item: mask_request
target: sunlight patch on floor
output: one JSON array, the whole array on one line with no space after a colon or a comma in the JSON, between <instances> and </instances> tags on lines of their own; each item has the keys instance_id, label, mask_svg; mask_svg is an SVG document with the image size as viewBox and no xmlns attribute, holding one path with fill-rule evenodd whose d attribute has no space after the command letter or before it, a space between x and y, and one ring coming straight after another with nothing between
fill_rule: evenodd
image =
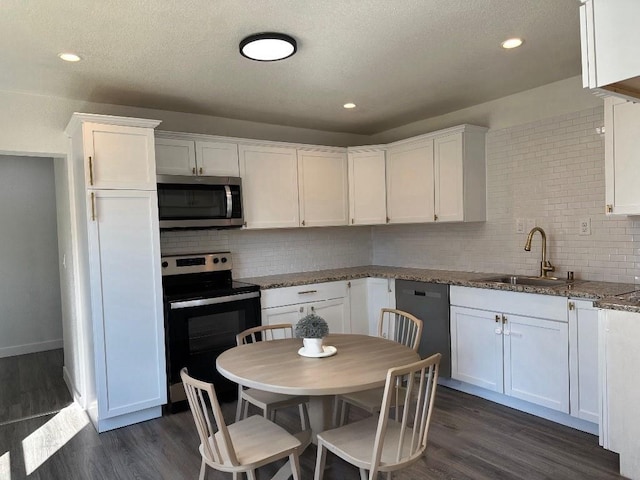
<instances>
[{"instance_id":1,"label":"sunlight patch on floor","mask_svg":"<svg viewBox=\"0 0 640 480\"><path fill-rule=\"evenodd\" d=\"M22 441L22 444L26 474L29 475L33 472L88 424L89 420L85 412L77 404L72 404L60 411L46 423L32 433ZM5 478L0 475L0 478Z\"/></svg>"},{"instance_id":2,"label":"sunlight patch on floor","mask_svg":"<svg viewBox=\"0 0 640 480\"><path fill-rule=\"evenodd\" d=\"M5 452L0 458L0 479L7 480L11 480L10 465L10 452Z\"/></svg>"}]
</instances>

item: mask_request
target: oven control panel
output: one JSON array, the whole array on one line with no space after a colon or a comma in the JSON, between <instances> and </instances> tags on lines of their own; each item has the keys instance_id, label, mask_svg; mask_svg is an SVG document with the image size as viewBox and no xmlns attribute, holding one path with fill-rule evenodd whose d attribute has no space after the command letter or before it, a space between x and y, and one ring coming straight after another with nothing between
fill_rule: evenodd
<instances>
[{"instance_id":1,"label":"oven control panel","mask_svg":"<svg viewBox=\"0 0 640 480\"><path fill-rule=\"evenodd\" d=\"M169 275L222 271L230 271L232 268L232 259L231 252L215 252L217 253L184 255L176 256L167 256L161 258L162 276Z\"/></svg>"}]
</instances>

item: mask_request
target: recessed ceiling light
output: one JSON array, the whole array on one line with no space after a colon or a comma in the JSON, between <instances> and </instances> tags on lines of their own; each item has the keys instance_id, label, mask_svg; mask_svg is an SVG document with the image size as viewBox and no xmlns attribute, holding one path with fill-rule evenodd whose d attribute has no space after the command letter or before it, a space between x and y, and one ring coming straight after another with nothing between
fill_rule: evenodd
<instances>
[{"instance_id":1,"label":"recessed ceiling light","mask_svg":"<svg viewBox=\"0 0 640 480\"><path fill-rule=\"evenodd\" d=\"M348 102L350 103L346 103L342 106L346 109L352 109L356 107L356 104L354 103Z\"/></svg>"},{"instance_id":2,"label":"recessed ceiling light","mask_svg":"<svg viewBox=\"0 0 640 480\"><path fill-rule=\"evenodd\" d=\"M77 62L81 60L80 56L77 55L73 53L67 52L66 52L58 54L59 58L65 61L70 62Z\"/></svg>"},{"instance_id":3,"label":"recessed ceiling light","mask_svg":"<svg viewBox=\"0 0 640 480\"><path fill-rule=\"evenodd\" d=\"M510 38L501 43L501 46L505 49L511 49L516 48L522 45L523 44L523 40L519 38Z\"/></svg>"},{"instance_id":4,"label":"recessed ceiling light","mask_svg":"<svg viewBox=\"0 0 640 480\"><path fill-rule=\"evenodd\" d=\"M297 43L291 36L284 34L267 32L265 33L260 33L248 36L241 41L239 47L240 53L245 57L254 60L267 62L281 60L292 56L297 50Z\"/></svg>"}]
</instances>

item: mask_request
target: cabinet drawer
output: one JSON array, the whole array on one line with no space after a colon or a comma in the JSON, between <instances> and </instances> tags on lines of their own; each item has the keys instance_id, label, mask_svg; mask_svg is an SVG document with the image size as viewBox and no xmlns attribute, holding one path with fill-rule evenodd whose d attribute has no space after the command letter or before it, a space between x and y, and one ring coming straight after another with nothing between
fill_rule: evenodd
<instances>
[{"instance_id":1,"label":"cabinet drawer","mask_svg":"<svg viewBox=\"0 0 640 480\"><path fill-rule=\"evenodd\" d=\"M344 297L347 295L347 282L343 281L338 281L296 286L263 290L261 296L261 304L263 309L287 305L298 304Z\"/></svg>"},{"instance_id":2,"label":"cabinet drawer","mask_svg":"<svg viewBox=\"0 0 640 480\"><path fill-rule=\"evenodd\" d=\"M568 322L567 311L567 301L566 297L528 293L495 290L469 287L450 286L450 304L452 305L511 314L521 315L558 321Z\"/></svg>"}]
</instances>

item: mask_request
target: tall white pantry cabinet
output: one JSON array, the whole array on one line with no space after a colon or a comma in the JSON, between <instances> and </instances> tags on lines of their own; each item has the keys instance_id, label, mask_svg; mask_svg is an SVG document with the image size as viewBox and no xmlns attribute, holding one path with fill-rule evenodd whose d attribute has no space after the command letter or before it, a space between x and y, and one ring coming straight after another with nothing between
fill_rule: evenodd
<instances>
[{"instance_id":1,"label":"tall white pantry cabinet","mask_svg":"<svg viewBox=\"0 0 640 480\"><path fill-rule=\"evenodd\" d=\"M76 214L71 226L75 231L77 250L75 260L77 307L73 345L65 345L84 366L71 380L75 395L80 397L96 429L100 432L161 416L161 407L166 401L166 379L162 296L154 140L154 129L160 121L75 113L65 131L71 140L70 168L71 172L70 199Z\"/></svg>"}]
</instances>

